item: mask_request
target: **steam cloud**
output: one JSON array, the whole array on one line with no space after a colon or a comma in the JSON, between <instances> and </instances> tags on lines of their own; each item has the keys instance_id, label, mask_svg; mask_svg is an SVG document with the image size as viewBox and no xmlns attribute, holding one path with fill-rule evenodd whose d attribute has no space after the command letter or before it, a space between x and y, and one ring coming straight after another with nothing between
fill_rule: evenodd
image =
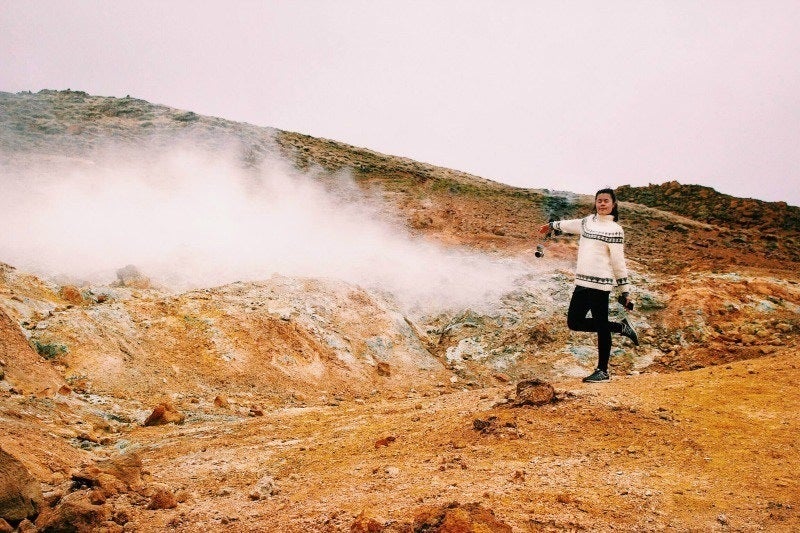
<instances>
[{"instance_id":1,"label":"steam cloud","mask_svg":"<svg viewBox=\"0 0 800 533\"><path fill-rule=\"evenodd\" d=\"M322 180L298 171L279 160L269 160L256 169L245 169L236 155L226 150L208 151L182 144L168 147L108 148L92 155L92 160L53 158L47 162L10 163L2 169L3 193L0 197L0 260L35 273L105 283L112 281L118 268L132 263L153 280L176 289L214 286L232 282L265 279L274 274L334 278L393 293L402 305L435 308L480 306L482 302L512 290L516 279L531 270L520 263L460 249L450 249L413 237L387 205L364 194L345 174Z\"/></svg>"}]
</instances>

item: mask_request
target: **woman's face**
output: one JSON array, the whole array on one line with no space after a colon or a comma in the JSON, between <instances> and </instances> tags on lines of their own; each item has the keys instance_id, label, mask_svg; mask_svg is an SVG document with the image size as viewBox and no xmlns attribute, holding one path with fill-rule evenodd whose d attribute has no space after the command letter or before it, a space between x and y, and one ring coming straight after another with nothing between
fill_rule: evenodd
<instances>
[{"instance_id":1,"label":"woman's face","mask_svg":"<svg viewBox=\"0 0 800 533\"><path fill-rule=\"evenodd\" d=\"M600 215L610 215L614 207L614 203L612 199L610 194L606 193L602 193L597 196L595 202L596 212Z\"/></svg>"}]
</instances>

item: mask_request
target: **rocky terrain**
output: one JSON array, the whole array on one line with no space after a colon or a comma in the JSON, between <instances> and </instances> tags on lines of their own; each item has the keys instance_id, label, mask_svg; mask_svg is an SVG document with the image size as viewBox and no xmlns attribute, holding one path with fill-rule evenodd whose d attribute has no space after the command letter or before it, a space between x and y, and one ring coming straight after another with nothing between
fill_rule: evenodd
<instances>
[{"instance_id":1,"label":"rocky terrain","mask_svg":"<svg viewBox=\"0 0 800 533\"><path fill-rule=\"evenodd\" d=\"M595 364L594 338L565 328L577 241L557 235L544 242L545 258L534 258L538 227L549 219L581 216L591 210L592 198L561 191L517 189L459 172L322 139L203 116L130 98L106 98L75 91L43 91L39 93L0 94L0 171L5 182L29 180L14 201L25 202L49 170L99 167L112 146L116 158L145 146L153 153L189 142L207 153L232 152L244 175L257 177L278 165L336 195L335 212L347 212L358 203L357 219L365 222L375 215L400 233L403 255L367 256L384 270L424 245L425 255L393 272L409 273L411 288L356 275L312 276L277 271L258 277L243 269L217 283L178 289L141 264L118 264L113 278L84 279L66 272L29 272L13 262L11 248L0 252L0 531L443 531L677 530L794 531L800 528L800 460L796 436L800 430L800 232L797 207L728 197L708 188L677 183L619 188L628 262L636 292L636 309L630 316L640 333L640 347L615 337L609 383L590 386L579 381ZM55 207L44 204L4 229L22 236ZM448 277L436 268L452 260L477 265ZM74 216L102 206L73 206ZM380 232L377 242L396 238Z\"/></svg>"}]
</instances>

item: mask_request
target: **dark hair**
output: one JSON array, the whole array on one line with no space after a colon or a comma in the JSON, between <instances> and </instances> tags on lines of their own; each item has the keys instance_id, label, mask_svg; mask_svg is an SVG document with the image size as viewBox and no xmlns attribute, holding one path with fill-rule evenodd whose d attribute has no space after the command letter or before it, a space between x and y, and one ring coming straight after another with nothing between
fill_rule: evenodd
<instances>
[{"instance_id":1,"label":"dark hair","mask_svg":"<svg viewBox=\"0 0 800 533\"><path fill-rule=\"evenodd\" d=\"M614 189L610 188L605 188L598 191L595 195L595 201L600 194L608 194L612 197L613 207L611 214L615 222L619 220L618 209L618 205L616 195ZM596 206L595 208L595 214L596 212Z\"/></svg>"}]
</instances>

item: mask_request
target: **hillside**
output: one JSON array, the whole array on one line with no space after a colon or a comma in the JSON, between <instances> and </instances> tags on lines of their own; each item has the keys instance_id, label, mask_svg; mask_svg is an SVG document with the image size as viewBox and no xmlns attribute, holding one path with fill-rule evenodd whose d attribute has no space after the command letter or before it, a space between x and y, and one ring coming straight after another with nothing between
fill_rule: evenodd
<instances>
[{"instance_id":1,"label":"hillside","mask_svg":"<svg viewBox=\"0 0 800 533\"><path fill-rule=\"evenodd\" d=\"M620 199L676 213L705 223L748 228L756 228L762 231L767 239L776 240L777 236L769 232L773 230L781 230L790 231L795 239L800 231L800 207L787 205L786 202L766 202L749 198L743 199L720 193L711 188L698 185L682 185L675 181L643 187L620 186L617 191Z\"/></svg>"},{"instance_id":2,"label":"hillside","mask_svg":"<svg viewBox=\"0 0 800 533\"><path fill-rule=\"evenodd\" d=\"M566 235L547 240L543 259L533 257L538 227L551 218L579 217L591 210L592 198L561 191L518 189L460 172L323 139L204 116L131 98L106 98L75 91L0 94L0 169L6 182L3 221L11 234L0 248L0 512L0 531L304 531L795 530L800 526L800 460L795 437L800 429L800 288L797 207L729 197L703 187L675 183L618 189L637 306L631 317L639 330L641 347L614 338L611 383L592 386L579 381L595 364L594 338L565 328L577 241ZM544 401L525 404L527 380L543 380ZM162 270L151 249L179 266ZM196 286L169 285L178 273ZM35 274L14 263L16 259L38 266Z\"/></svg>"}]
</instances>

